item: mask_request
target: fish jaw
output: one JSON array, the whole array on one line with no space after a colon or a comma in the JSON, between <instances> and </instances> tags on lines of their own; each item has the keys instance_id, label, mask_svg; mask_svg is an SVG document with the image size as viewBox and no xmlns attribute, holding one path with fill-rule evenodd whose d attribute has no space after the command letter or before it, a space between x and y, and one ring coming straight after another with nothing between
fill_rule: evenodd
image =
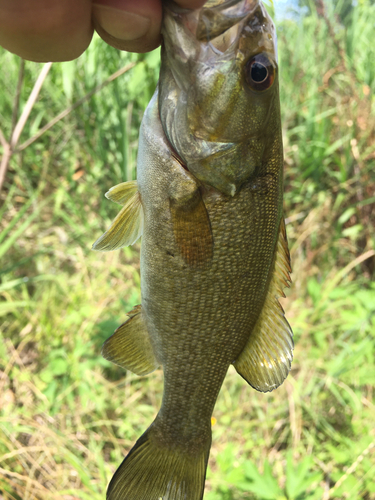
<instances>
[{"instance_id":1,"label":"fish jaw","mask_svg":"<svg viewBox=\"0 0 375 500\"><path fill-rule=\"evenodd\" d=\"M173 148L193 175L227 195L233 196L250 177L259 174L267 151L271 149L273 138L280 133L280 120L276 36L273 23L260 1L239 0L221 3L209 2L204 8L196 10L181 9L171 2L166 4L164 22L159 111L164 131ZM244 76L247 62L257 54L263 54L270 62L276 77L271 87L261 92L256 92L249 87Z\"/></svg>"}]
</instances>

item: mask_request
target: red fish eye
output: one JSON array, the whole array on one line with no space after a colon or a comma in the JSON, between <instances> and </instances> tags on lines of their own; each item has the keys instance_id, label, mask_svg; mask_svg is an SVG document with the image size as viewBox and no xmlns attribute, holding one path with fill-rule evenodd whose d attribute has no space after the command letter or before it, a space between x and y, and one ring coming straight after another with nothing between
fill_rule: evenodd
<instances>
[{"instance_id":1,"label":"red fish eye","mask_svg":"<svg viewBox=\"0 0 375 500\"><path fill-rule=\"evenodd\" d=\"M267 55L261 53L256 55L249 59L245 65L245 77L246 81L252 89L258 91L262 91L266 90L271 87L274 81L275 77L275 67L267 56Z\"/></svg>"}]
</instances>

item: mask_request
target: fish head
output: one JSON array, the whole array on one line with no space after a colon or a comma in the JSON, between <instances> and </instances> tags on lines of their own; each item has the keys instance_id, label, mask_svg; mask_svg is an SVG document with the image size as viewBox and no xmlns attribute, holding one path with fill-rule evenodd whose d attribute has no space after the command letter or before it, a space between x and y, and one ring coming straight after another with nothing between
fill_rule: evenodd
<instances>
[{"instance_id":1,"label":"fish head","mask_svg":"<svg viewBox=\"0 0 375 500\"><path fill-rule=\"evenodd\" d=\"M167 2L164 9L161 75L159 82L159 112L164 131L173 150L189 171L201 181L212 186L225 194L233 196L252 175L260 175L269 151L273 150L275 134L279 136L278 152L282 154L280 113L279 104L276 35L273 23L261 2L257 0L210 0L200 9L195 10L179 8L172 0Z\"/></svg>"}]
</instances>

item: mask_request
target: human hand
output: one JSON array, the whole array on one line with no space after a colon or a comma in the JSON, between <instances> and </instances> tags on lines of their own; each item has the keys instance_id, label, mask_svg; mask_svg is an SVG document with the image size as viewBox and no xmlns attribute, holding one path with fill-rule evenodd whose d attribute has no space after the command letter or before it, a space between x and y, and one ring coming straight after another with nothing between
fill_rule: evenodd
<instances>
[{"instance_id":1,"label":"human hand","mask_svg":"<svg viewBox=\"0 0 375 500\"><path fill-rule=\"evenodd\" d=\"M162 0L32 0L0 0L0 45L25 59L39 62L72 60L81 55L87 48L91 40L94 28L107 43L119 49L134 52L147 52L159 46L162 14ZM200 8L206 0L175 0L181 7Z\"/></svg>"}]
</instances>

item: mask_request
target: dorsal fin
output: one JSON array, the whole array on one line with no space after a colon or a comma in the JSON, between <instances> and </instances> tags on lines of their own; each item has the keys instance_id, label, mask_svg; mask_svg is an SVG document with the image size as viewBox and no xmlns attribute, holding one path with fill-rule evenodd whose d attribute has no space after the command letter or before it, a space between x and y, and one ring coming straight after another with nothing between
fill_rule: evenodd
<instances>
[{"instance_id":1,"label":"dorsal fin","mask_svg":"<svg viewBox=\"0 0 375 500\"><path fill-rule=\"evenodd\" d=\"M285 297L283 289L290 286L291 280L290 276L291 266L284 219L281 220L273 273L264 305L257 322L244 349L238 358L233 364L239 374L253 387L262 392L271 391L279 386L287 376L290 370L293 357L293 334L291 328L284 315L284 311L278 300L280 296Z\"/></svg>"},{"instance_id":2,"label":"dorsal fin","mask_svg":"<svg viewBox=\"0 0 375 500\"><path fill-rule=\"evenodd\" d=\"M136 181L129 181L113 187L106 194L107 198L117 203L124 205L109 228L93 245L93 250L100 251L111 251L126 246L134 244L142 234L143 230L143 210L140 195L138 191Z\"/></svg>"},{"instance_id":3,"label":"dorsal fin","mask_svg":"<svg viewBox=\"0 0 375 500\"><path fill-rule=\"evenodd\" d=\"M137 305L128 313L129 319L116 330L114 334L105 341L102 348L102 356L106 359L138 375L145 375L153 371L158 368L159 364L155 357L147 329L141 313L141 305Z\"/></svg>"}]
</instances>

